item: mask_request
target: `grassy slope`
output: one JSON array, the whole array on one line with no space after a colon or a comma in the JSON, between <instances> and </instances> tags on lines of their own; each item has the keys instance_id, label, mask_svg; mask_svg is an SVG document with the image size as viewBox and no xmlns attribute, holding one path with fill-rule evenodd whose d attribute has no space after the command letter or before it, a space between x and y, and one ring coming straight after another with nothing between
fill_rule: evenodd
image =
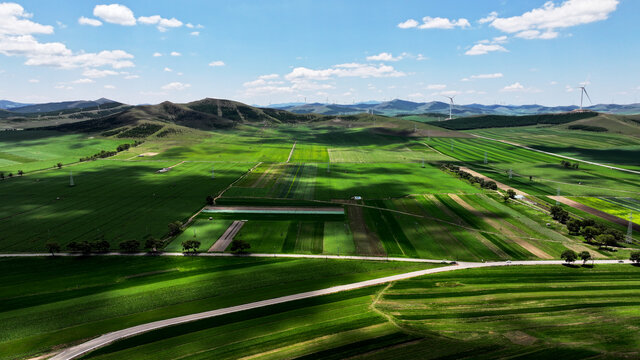
<instances>
[{"instance_id":1,"label":"grassy slope","mask_svg":"<svg viewBox=\"0 0 640 360\"><path fill-rule=\"evenodd\" d=\"M6 280L0 286L0 358L7 359L45 351L51 347L146 322L265 299L424 268L424 265L391 263L313 260L307 259L289 260L239 258L115 258L83 258L0 259L0 270Z\"/></svg>"}]
</instances>

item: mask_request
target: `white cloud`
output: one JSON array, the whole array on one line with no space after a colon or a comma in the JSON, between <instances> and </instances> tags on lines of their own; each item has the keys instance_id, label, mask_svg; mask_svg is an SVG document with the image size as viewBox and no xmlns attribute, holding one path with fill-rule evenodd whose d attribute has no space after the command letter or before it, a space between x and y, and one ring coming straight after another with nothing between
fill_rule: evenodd
<instances>
[{"instance_id":1,"label":"white cloud","mask_svg":"<svg viewBox=\"0 0 640 360\"><path fill-rule=\"evenodd\" d=\"M525 89L523 85L518 82L506 86L502 89L499 91L506 92L511 92L524 91Z\"/></svg>"},{"instance_id":2,"label":"white cloud","mask_svg":"<svg viewBox=\"0 0 640 360\"><path fill-rule=\"evenodd\" d=\"M154 15L148 17L142 16L138 18L138 22L142 24L151 25L157 25L157 29L162 32L167 31L167 28L175 28L180 27L184 24L181 21L175 18L167 19L162 17L158 15Z\"/></svg>"},{"instance_id":3,"label":"white cloud","mask_svg":"<svg viewBox=\"0 0 640 360\"><path fill-rule=\"evenodd\" d=\"M557 85L558 84L557 81L552 81L548 84L553 85Z\"/></svg>"},{"instance_id":4,"label":"white cloud","mask_svg":"<svg viewBox=\"0 0 640 360\"><path fill-rule=\"evenodd\" d=\"M87 78L83 78L81 79L77 79L79 80L72 81L72 83L77 84L83 84L94 83L95 81L91 79Z\"/></svg>"},{"instance_id":5,"label":"white cloud","mask_svg":"<svg viewBox=\"0 0 640 360\"><path fill-rule=\"evenodd\" d=\"M391 53L383 52L379 54L366 57L366 60L371 61L397 61L402 59L404 57L401 55L395 58Z\"/></svg>"},{"instance_id":6,"label":"white cloud","mask_svg":"<svg viewBox=\"0 0 640 360\"><path fill-rule=\"evenodd\" d=\"M184 90L190 87L191 86L190 84L186 84L179 82L173 82L160 87L164 90Z\"/></svg>"},{"instance_id":7,"label":"white cloud","mask_svg":"<svg viewBox=\"0 0 640 360\"><path fill-rule=\"evenodd\" d=\"M524 14L507 18L497 18L492 21L491 26L501 31L508 33L517 33L516 36L527 39L551 39L559 36L553 29L566 28L586 24L607 19L610 13L616 10L619 0L567 0L558 5L551 1L545 2L543 6L524 13Z\"/></svg>"},{"instance_id":8,"label":"white cloud","mask_svg":"<svg viewBox=\"0 0 640 360\"><path fill-rule=\"evenodd\" d=\"M575 91L575 88L569 85L566 85L565 87L565 91L567 92L571 92Z\"/></svg>"},{"instance_id":9,"label":"white cloud","mask_svg":"<svg viewBox=\"0 0 640 360\"><path fill-rule=\"evenodd\" d=\"M132 26L136 24L136 20L132 11L127 7L123 5L117 4L112 4L108 5L98 5L94 7L93 15L109 23L117 24L125 26Z\"/></svg>"},{"instance_id":10,"label":"white cloud","mask_svg":"<svg viewBox=\"0 0 640 360\"><path fill-rule=\"evenodd\" d=\"M451 20L447 18L436 17L434 18L427 16L422 19L423 23L418 26L419 29L452 29L456 27L465 28L471 26L468 20L464 18L461 18L457 20Z\"/></svg>"},{"instance_id":11,"label":"white cloud","mask_svg":"<svg viewBox=\"0 0 640 360\"><path fill-rule=\"evenodd\" d=\"M504 52L508 51L502 46L497 44L483 44L479 43L474 45L473 46L473 47L465 52L465 55L482 55L487 54L490 52L501 51L499 52Z\"/></svg>"},{"instance_id":12,"label":"white cloud","mask_svg":"<svg viewBox=\"0 0 640 360\"><path fill-rule=\"evenodd\" d=\"M136 79L141 77L138 75L128 75L123 78L128 79Z\"/></svg>"},{"instance_id":13,"label":"white cloud","mask_svg":"<svg viewBox=\"0 0 640 360\"><path fill-rule=\"evenodd\" d=\"M416 60L421 61L426 60L429 58L427 57L426 57L422 54L418 54L416 58Z\"/></svg>"},{"instance_id":14,"label":"white cloud","mask_svg":"<svg viewBox=\"0 0 640 360\"><path fill-rule=\"evenodd\" d=\"M268 80L279 78L279 75L274 73L275 74L268 74L259 76L259 79Z\"/></svg>"},{"instance_id":15,"label":"white cloud","mask_svg":"<svg viewBox=\"0 0 640 360\"><path fill-rule=\"evenodd\" d=\"M89 18L82 16L78 19L78 23L82 25L87 25L97 27L102 25L102 22L96 19Z\"/></svg>"},{"instance_id":16,"label":"white cloud","mask_svg":"<svg viewBox=\"0 0 640 360\"><path fill-rule=\"evenodd\" d=\"M198 31L194 31L189 34L192 36L199 36L200 34L200 32Z\"/></svg>"},{"instance_id":17,"label":"white cloud","mask_svg":"<svg viewBox=\"0 0 640 360\"><path fill-rule=\"evenodd\" d=\"M486 17L482 18L477 21L481 24L491 22L497 18L498 14L497 12L493 11Z\"/></svg>"},{"instance_id":18,"label":"white cloud","mask_svg":"<svg viewBox=\"0 0 640 360\"><path fill-rule=\"evenodd\" d=\"M303 67L294 68L291 73L287 74L285 77L288 81L293 81L301 79L320 80L326 80L333 77L358 77L362 78L377 77L399 77L407 75L402 72L396 70L391 66L382 64L377 66L368 64L350 63L335 65L328 69L324 69L316 70Z\"/></svg>"},{"instance_id":19,"label":"white cloud","mask_svg":"<svg viewBox=\"0 0 640 360\"><path fill-rule=\"evenodd\" d=\"M446 85L444 84L431 84L427 85L426 89L431 90L442 90L446 88Z\"/></svg>"},{"instance_id":20,"label":"white cloud","mask_svg":"<svg viewBox=\"0 0 640 360\"><path fill-rule=\"evenodd\" d=\"M17 3L0 3L0 35L18 35L41 34L51 34L55 31L52 26L39 24L27 19L33 16L23 10L25 9Z\"/></svg>"},{"instance_id":21,"label":"white cloud","mask_svg":"<svg viewBox=\"0 0 640 360\"><path fill-rule=\"evenodd\" d=\"M194 28L194 25L190 23L188 23L184 25L186 26L186 27L191 29Z\"/></svg>"},{"instance_id":22,"label":"white cloud","mask_svg":"<svg viewBox=\"0 0 640 360\"><path fill-rule=\"evenodd\" d=\"M31 83L38 83L41 82L37 79L29 79L28 82Z\"/></svg>"},{"instance_id":23,"label":"white cloud","mask_svg":"<svg viewBox=\"0 0 640 360\"><path fill-rule=\"evenodd\" d=\"M216 67L225 66L225 63L223 61L217 60L218 61L213 61L208 64L208 65L212 67Z\"/></svg>"},{"instance_id":24,"label":"white cloud","mask_svg":"<svg viewBox=\"0 0 640 360\"><path fill-rule=\"evenodd\" d=\"M397 26L402 29L413 28L417 27L419 23L415 20L413 19L409 19L405 21L398 24Z\"/></svg>"},{"instance_id":25,"label":"white cloud","mask_svg":"<svg viewBox=\"0 0 640 360\"><path fill-rule=\"evenodd\" d=\"M87 69L83 71L82 75L89 78L100 78L112 75L116 75L120 73L117 72L112 70L105 70L91 69Z\"/></svg>"},{"instance_id":26,"label":"white cloud","mask_svg":"<svg viewBox=\"0 0 640 360\"><path fill-rule=\"evenodd\" d=\"M164 70L166 72L172 72L173 70L171 68L165 67Z\"/></svg>"},{"instance_id":27,"label":"white cloud","mask_svg":"<svg viewBox=\"0 0 640 360\"><path fill-rule=\"evenodd\" d=\"M470 78L473 79L491 79L502 78L504 74L500 73L491 73L489 74L485 74L471 75Z\"/></svg>"},{"instance_id":28,"label":"white cloud","mask_svg":"<svg viewBox=\"0 0 640 360\"><path fill-rule=\"evenodd\" d=\"M161 57L162 55L161 53L157 52L156 52L151 56L156 57Z\"/></svg>"},{"instance_id":29,"label":"white cloud","mask_svg":"<svg viewBox=\"0 0 640 360\"><path fill-rule=\"evenodd\" d=\"M114 89L117 88L113 85L104 85L104 88L107 89Z\"/></svg>"},{"instance_id":30,"label":"white cloud","mask_svg":"<svg viewBox=\"0 0 640 360\"><path fill-rule=\"evenodd\" d=\"M60 29L64 29L67 28L67 25L63 23L60 21L56 21L56 23Z\"/></svg>"},{"instance_id":31,"label":"white cloud","mask_svg":"<svg viewBox=\"0 0 640 360\"><path fill-rule=\"evenodd\" d=\"M170 53L171 56L178 57L182 55L181 53L174 51Z\"/></svg>"}]
</instances>

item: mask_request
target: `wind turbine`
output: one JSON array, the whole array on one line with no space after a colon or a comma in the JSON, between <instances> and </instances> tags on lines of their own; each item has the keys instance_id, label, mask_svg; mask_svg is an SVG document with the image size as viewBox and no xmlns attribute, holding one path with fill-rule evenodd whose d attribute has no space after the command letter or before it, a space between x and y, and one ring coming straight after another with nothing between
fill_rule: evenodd
<instances>
[{"instance_id":1,"label":"wind turbine","mask_svg":"<svg viewBox=\"0 0 640 360\"><path fill-rule=\"evenodd\" d=\"M451 97L450 96L442 95L442 96L447 98L450 99L450 104L449 109L450 107L449 118L446 120L451 120L452 118L452 108L454 104L454 101L455 95Z\"/></svg>"},{"instance_id":2,"label":"wind turbine","mask_svg":"<svg viewBox=\"0 0 640 360\"><path fill-rule=\"evenodd\" d=\"M592 102L586 90L586 83L584 83L583 86L578 87L580 90L581 88L581 94L580 109L582 112L583 108L583 98L585 94L592 105Z\"/></svg>"}]
</instances>

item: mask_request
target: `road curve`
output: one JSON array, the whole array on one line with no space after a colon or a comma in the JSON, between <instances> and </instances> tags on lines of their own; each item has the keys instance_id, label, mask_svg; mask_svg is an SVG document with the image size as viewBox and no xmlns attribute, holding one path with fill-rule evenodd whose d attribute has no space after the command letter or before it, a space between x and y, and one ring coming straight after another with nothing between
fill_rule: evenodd
<instances>
[{"instance_id":1,"label":"road curve","mask_svg":"<svg viewBox=\"0 0 640 360\"><path fill-rule=\"evenodd\" d=\"M108 333L78 345L69 348L53 356L50 360L68 360L76 358L117 341L161 328L219 316L262 307L315 297L397 281L425 275L462 269L488 267L522 265L556 265L563 264L562 260L542 260L536 261L488 262L484 263L468 262L460 262L454 265L417 271L368 280L350 284L342 285L270 299L220 309L203 312L147 323ZM631 263L630 261L612 260L594 260L595 264L606 264ZM441 260L429 260L434 263Z\"/></svg>"}]
</instances>

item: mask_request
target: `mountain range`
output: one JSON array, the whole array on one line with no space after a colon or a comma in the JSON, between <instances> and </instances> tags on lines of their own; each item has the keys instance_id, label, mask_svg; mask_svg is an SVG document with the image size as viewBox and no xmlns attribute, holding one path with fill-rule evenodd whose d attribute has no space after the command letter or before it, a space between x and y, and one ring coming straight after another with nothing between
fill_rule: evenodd
<instances>
[{"instance_id":1,"label":"mountain range","mask_svg":"<svg viewBox=\"0 0 640 360\"><path fill-rule=\"evenodd\" d=\"M373 102L354 104L334 104L318 103L271 105L269 107L275 108L301 114L313 113L327 115L353 114L367 112L372 112L379 115L393 116L407 114L428 114L448 116L449 112L449 103L437 101L427 102L415 102L396 99L389 101L377 103ZM472 104L462 105L454 104L452 114L456 117L479 115L531 115L547 113L557 113L568 112L580 108L576 106L558 106L552 107L534 104L530 105L494 105ZM601 104L585 107L583 109L599 112L617 114L640 114L640 103L623 105L615 104Z\"/></svg>"}]
</instances>

